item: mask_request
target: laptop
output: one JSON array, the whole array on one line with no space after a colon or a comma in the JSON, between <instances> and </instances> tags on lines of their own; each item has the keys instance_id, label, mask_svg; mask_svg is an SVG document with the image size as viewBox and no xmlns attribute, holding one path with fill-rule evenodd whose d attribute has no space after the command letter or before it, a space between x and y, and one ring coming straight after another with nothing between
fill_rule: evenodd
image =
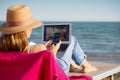
<instances>
[{"instance_id":1,"label":"laptop","mask_svg":"<svg viewBox=\"0 0 120 80\"><path fill-rule=\"evenodd\" d=\"M60 48L58 51L59 52L65 52L65 51L70 43L71 41L71 24L69 23L52 23L50 24L44 24L42 27L42 42L45 42L49 40L53 40L53 44L56 44L57 43L57 39L62 41Z\"/></svg>"}]
</instances>

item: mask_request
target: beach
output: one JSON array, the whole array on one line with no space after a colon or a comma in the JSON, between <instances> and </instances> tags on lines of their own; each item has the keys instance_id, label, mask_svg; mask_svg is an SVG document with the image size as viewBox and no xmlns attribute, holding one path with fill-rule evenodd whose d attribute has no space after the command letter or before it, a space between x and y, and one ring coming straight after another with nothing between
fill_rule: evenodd
<instances>
[{"instance_id":1,"label":"beach","mask_svg":"<svg viewBox=\"0 0 120 80\"><path fill-rule=\"evenodd\" d=\"M28 40L28 44L30 42L43 44L44 43L43 38L43 27L41 27L45 24L67 23L71 23L71 31L70 29L71 36L69 37L73 36L75 37L84 53L87 55L86 59L94 66L98 67L98 71L94 72L87 73L86 75L88 75L92 76L94 80L120 80L120 0L70 0L47 0L35 0L37 1L19 0L14 1L12 0L1 0L0 5L1 3L0 9L1 13L0 20L0 24L7 23L4 25L11 26L15 26L19 27L20 25L25 26L26 26L33 20L35 20L43 22L43 25L37 28L33 29L32 30L31 36ZM20 16L18 14L17 17L12 17L15 15L8 15L9 13L9 9L12 8L11 10L15 10L12 6L14 4L21 4L26 5L31 8L29 9L31 10L27 12L32 12L30 20L28 17L29 15L27 14L24 16L24 13L20 13ZM51 39L54 35L51 36L51 32L57 33L59 34L56 35L62 35L62 38L65 39L67 31L61 29L61 32L58 33L56 28L54 27L56 30L48 28L48 32L44 32L47 36ZM78 71L74 72L70 72L69 75L77 75L84 74ZM64 54L58 53L56 54L61 56L57 56L58 58L64 55ZM18 17L25 17L23 18L17 19ZM2 33L3 32L0 32L0 37ZM29 19L25 19L26 17ZM7 29L5 32L7 33ZM61 34L63 32L65 33ZM7 16L12 16L10 17Z\"/></svg>"}]
</instances>

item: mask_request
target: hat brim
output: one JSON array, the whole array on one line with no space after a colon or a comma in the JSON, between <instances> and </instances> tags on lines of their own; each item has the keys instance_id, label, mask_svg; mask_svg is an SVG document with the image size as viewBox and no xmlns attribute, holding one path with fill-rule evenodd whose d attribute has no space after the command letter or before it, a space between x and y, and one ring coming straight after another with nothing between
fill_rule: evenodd
<instances>
[{"instance_id":1,"label":"hat brim","mask_svg":"<svg viewBox=\"0 0 120 80\"><path fill-rule=\"evenodd\" d=\"M40 21L35 20L30 24L29 24L21 26L13 26L11 27L6 24L8 23L2 23L4 24L0 25L0 32L4 33L5 34L11 34L23 31L27 31L25 30L36 28L42 26L43 23Z\"/></svg>"}]
</instances>

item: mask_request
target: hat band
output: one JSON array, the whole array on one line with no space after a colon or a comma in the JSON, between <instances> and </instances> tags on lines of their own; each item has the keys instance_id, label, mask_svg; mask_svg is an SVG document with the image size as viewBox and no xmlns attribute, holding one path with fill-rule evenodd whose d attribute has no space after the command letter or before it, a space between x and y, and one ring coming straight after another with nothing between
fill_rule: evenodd
<instances>
[{"instance_id":1,"label":"hat band","mask_svg":"<svg viewBox=\"0 0 120 80\"><path fill-rule=\"evenodd\" d=\"M17 26L27 25L28 24L33 21L33 17L31 17L27 19L22 21L16 22L7 22L8 26L12 27Z\"/></svg>"}]
</instances>

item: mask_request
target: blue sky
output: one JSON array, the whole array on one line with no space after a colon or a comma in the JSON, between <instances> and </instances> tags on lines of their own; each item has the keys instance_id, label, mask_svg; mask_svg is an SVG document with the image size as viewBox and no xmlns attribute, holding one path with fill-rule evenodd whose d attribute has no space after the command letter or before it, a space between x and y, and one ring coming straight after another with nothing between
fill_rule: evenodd
<instances>
[{"instance_id":1,"label":"blue sky","mask_svg":"<svg viewBox=\"0 0 120 80\"><path fill-rule=\"evenodd\" d=\"M120 0L0 0L0 20L5 20L6 12L8 7L15 4L21 4L21 3L29 6L30 7L33 14L33 17L38 20L47 21L120 21Z\"/></svg>"}]
</instances>

